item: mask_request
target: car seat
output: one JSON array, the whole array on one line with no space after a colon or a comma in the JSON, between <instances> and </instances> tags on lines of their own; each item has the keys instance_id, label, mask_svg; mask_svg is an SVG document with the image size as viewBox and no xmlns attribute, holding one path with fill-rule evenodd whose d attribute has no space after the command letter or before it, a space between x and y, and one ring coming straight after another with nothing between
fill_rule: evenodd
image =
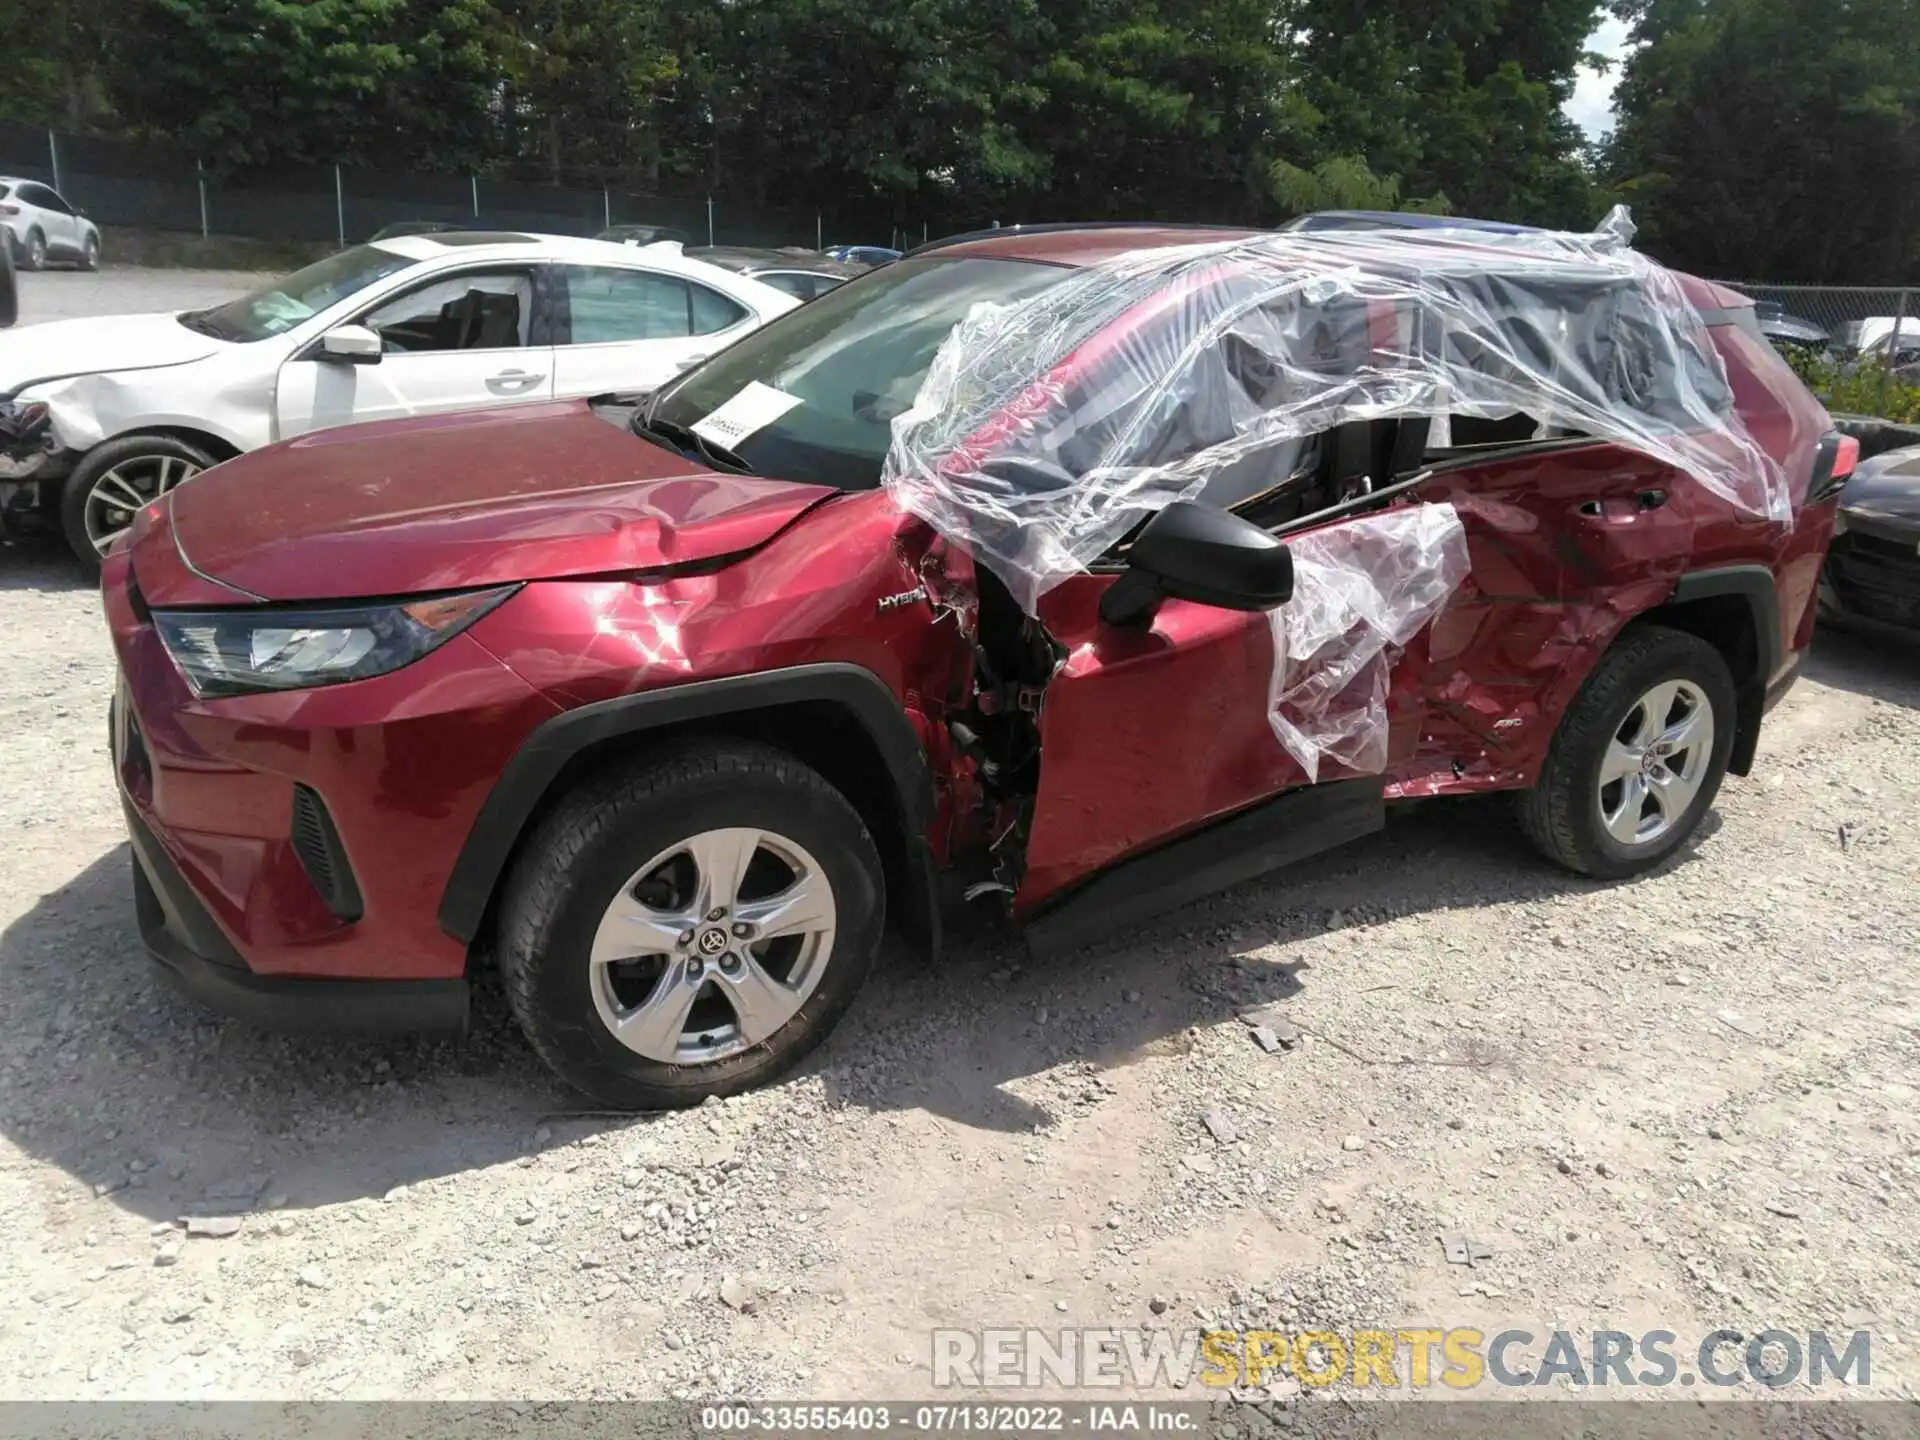
<instances>
[{"instance_id":1,"label":"car seat","mask_svg":"<svg viewBox=\"0 0 1920 1440\"><path fill-rule=\"evenodd\" d=\"M514 294L500 294L474 289L443 305L435 337L438 349L480 349L511 348L519 344L520 299Z\"/></svg>"}]
</instances>

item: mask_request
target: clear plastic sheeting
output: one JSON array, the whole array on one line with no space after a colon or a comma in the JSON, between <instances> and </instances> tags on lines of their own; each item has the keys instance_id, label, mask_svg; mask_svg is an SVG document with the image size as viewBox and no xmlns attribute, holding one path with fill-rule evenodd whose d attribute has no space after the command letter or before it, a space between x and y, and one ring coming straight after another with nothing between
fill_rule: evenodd
<instances>
[{"instance_id":1,"label":"clear plastic sheeting","mask_svg":"<svg viewBox=\"0 0 1920 1440\"><path fill-rule=\"evenodd\" d=\"M1451 504L1433 504L1390 510L1306 535L1291 542L1295 579L1292 600L1268 612L1276 650L1267 710L1274 735L1314 782L1324 760L1363 774L1378 774L1387 766L1387 699L1391 667L1398 654L1441 610L1470 572L1466 530Z\"/></svg>"},{"instance_id":2,"label":"clear plastic sheeting","mask_svg":"<svg viewBox=\"0 0 1920 1440\"><path fill-rule=\"evenodd\" d=\"M1283 233L1181 248L1135 251L1081 270L1018 304L978 307L947 336L911 408L896 418L882 481L903 507L975 553L1033 614L1040 595L1114 545L1147 514L1184 498L1231 505L1257 497L1296 498L1301 515L1348 497L1315 491L1336 426L1420 417L1448 421L1533 419L1538 436L1589 435L1667 461L1739 507L1780 520L1790 516L1786 479L1734 415L1725 370L1681 279L1628 247L1632 224L1618 210L1592 235L1434 230Z\"/></svg>"}]
</instances>

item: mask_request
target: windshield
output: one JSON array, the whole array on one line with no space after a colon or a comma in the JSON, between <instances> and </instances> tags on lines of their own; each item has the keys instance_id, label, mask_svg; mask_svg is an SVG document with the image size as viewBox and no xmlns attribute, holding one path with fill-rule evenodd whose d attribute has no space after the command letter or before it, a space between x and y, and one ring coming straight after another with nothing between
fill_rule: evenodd
<instances>
[{"instance_id":1,"label":"windshield","mask_svg":"<svg viewBox=\"0 0 1920 1440\"><path fill-rule=\"evenodd\" d=\"M751 390L753 414L724 432L726 446L757 474L851 490L875 488L891 439L891 419L909 409L940 346L954 326L977 305L1006 303L1036 293L1072 273L1057 266L1022 261L926 258L895 263L824 295L729 347L659 395L650 412L655 419L692 427L755 385L777 392L770 403L762 390Z\"/></svg>"},{"instance_id":2,"label":"windshield","mask_svg":"<svg viewBox=\"0 0 1920 1440\"><path fill-rule=\"evenodd\" d=\"M367 245L347 249L281 279L264 288L205 311L187 312L178 318L190 328L228 341L251 342L281 334L382 279L417 263L405 256L377 246Z\"/></svg>"}]
</instances>

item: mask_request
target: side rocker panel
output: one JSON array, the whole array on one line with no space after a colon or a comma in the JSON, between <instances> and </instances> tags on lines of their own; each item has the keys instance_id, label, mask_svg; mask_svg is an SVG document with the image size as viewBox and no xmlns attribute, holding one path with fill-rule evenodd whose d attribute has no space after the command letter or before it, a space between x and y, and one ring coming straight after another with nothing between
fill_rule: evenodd
<instances>
[{"instance_id":1,"label":"side rocker panel","mask_svg":"<svg viewBox=\"0 0 1920 1440\"><path fill-rule=\"evenodd\" d=\"M1029 946L1036 955L1070 950L1097 937L1384 828L1383 783L1378 776L1300 787L1106 870L1066 896L1025 927Z\"/></svg>"}]
</instances>

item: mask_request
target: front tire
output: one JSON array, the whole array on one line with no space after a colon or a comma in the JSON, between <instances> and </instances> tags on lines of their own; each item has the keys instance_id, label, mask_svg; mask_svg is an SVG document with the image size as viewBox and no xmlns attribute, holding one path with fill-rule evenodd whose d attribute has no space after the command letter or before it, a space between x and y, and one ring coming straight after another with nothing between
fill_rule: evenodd
<instances>
[{"instance_id":1,"label":"front tire","mask_svg":"<svg viewBox=\"0 0 1920 1440\"><path fill-rule=\"evenodd\" d=\"M536 829L510 874L499 913L499 964L511 1007L537 1054L566 1081L611 1107L642 1110L685 1107L767 1083L799 1062L839 1020L874 965L884 926L884 882L877 850L858 813L822 776L783 751L747 741L680 746L592 777L570 792Z\"/></svg>"},{"instance_id":2,"label":"front tire","mask_svg":"<svg viewBox=\"0 0 1920 1440\"><path fill-rule=\"evenodd\" d=\"M105 442L87 453L78 463L64 485L61 502L63 532L72 551L88 573L97 573L107 547L130 526L137 509L217 463L213 456L188 442L167 435L133 435Z\"/></svg>"},{"instance_id":3,"label":"front tire","mask_svg":"<svg viewBox=\"0 0 1920 1440\"><path fill-rule=\"evenodd\" d=\"M101 259L101 242L98 234L88 234L79 263L80 269L91 272L97 270Z\"/></svg>"},{"instance_id":4,"label":"front tire","mask_svg":"<svg viewBox=\"0 0 1920 1440\"><path fill-rule=\"evenodd\" d=\"M1688 841L1711 806L1723 779L1735 736L1737 699L1732 675L1721 652L1695 635L1655 625L1630 629L1603 657L1562 719L1536 787L1521 798L1521 826L1543 854L1576 873L1610 879L1626 878L1657 866Z\"/></svg>"}]
</instances>

